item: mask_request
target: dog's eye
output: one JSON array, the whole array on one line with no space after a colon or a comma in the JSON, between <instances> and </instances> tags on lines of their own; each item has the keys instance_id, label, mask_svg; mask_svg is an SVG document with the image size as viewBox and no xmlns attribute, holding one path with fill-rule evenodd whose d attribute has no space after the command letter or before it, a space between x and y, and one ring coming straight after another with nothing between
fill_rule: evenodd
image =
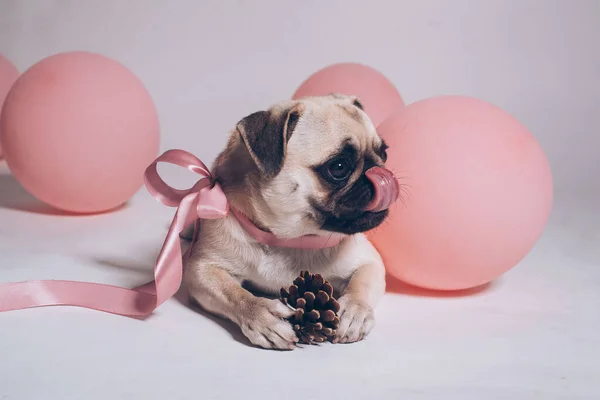
<instances>
[{"instance_id":1,"label":"dog's eye","mask_svg":"<svg viewBox=\"0 0 600 400\"><path fill-rule=\"evenodd\" d=\"M344 158L339 158L330 162L327 167L327 171L331 178L335 180L345 180L351 175L352 171L352 165L348 159Z\"/></svg>"},{"instance_id":2,"label":"dog's eye","mask_svg":"<svg viewBox=\"0 0 600 400\"><path fill-rule=\"evenodd\" d=\"M379 155L385 164L386 160L387 161L388 156L387 151L389 148L389 146L384 142L382 142L378 152Z\"/></svg>"},{"instance_id":3,"label":"dog's eye","mask_svg":"<svg viewBox=\"0 0 600 400\"><path fill-rule=\"evenodd\" d=\"M382 160L384 163L388 161L387 160L388 156L387 151L384 150L382 153Z\"/></svg>"}]
</instances>

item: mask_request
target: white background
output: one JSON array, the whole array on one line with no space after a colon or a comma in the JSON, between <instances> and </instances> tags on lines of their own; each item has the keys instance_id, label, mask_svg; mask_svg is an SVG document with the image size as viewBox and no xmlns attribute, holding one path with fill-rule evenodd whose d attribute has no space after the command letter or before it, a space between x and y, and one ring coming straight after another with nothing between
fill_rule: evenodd
<instances>
[{"instance_id":1,"label":"white background","mask_svg":"<svg viewBox=\"0 0 600 400\"><path fill-rule=\"evenodd\" d=\"M487 290L467 296L439 297L406 289L387 295L378 311L378 326L368 341L350 346L327 346L286 353L269 352L247 347L232 326L199 314L175 299L167 303L150 320L143 322L72 308L30 310L0 314L0 399L127 399L332 398L487 399L600 399L600 157L599 115L600 111L600 0L508 0L284 1L0 0L0 51L22 71L44 57L61 51L84 50L102 53L126 65L144 81L158 107L162 129L162 148L185 148L209 163L221 148L230 129L243 116L285 98L314 70L335 62L358 61L379 69L397 85L407 103L439 94L465 94L493 102L520 119L538 139L550 159L556 186L556 205L547 231L529 257ZM0 163L0 281L53 278L92 280L128 285L146 281L173 211L159 206L142 190L129 208L112 215L83 218L59 217L40 207L17 186Z\"/></svg>"}]
</instances>

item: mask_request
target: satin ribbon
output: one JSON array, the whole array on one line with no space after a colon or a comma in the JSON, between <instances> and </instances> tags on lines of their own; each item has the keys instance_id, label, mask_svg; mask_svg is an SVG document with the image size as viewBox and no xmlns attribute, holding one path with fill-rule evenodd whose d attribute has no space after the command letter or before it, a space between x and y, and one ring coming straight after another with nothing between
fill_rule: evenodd
<instances>
[{"instance_id":1,"label":"satin ribbon","mask_svg":"<svg viewBox=\"0 0 600 400\"><path fill-rule=\"evenodd\" d=\"M154 281L133 289L104 284L61 280L50 280L0 283L0 312L47 306L77 306L130 317L142 317L150 314L178 291L182 280L183 266L191 248L182 255L179 235L190 224L195 223L192 245L198 241L200 219L214 219L226 217L230 210L228 201L219 184L214 182L209 170L200 160L191 154L182 150L169 150L162 154L146 169L144 177L146 187L150 194L165 206L178 207L154 267ZM343 239L344 235L334 234L327 236L308 235L289 239L278 238L271 233L260 230L244 214L232 207L231 210L243 229L256 240L265 245L291 248L316 249L336 246ZM185 190L175 189L162 180L157 171L157 165L161 162L169 163L191 170L202 177L192 188Z\"/></svg>"},{"instance_id":2,"label":"satin ribbon","mask_svg":"<svg viewBox=\"0 0 600 400\"><path fill-rule=\"evenodd\" d=\"M133 289L95 283L58 280L31 281L4 283L0 284L0 312L46 306L77 306L120 315L135 317L147 316L177 292L181 284L183 269L183 261L189 252L182 256L179 234L193 222L198 223L199 219L224 218L228 213L228 202L220 186L213 183L210 171L199 159L187 152L180 150L169 150L161 155L146 169L144 178L147 189L156 199L166 206L178 207L154 268L154 281ZM201 179L191 188L186 190L178 190L165 183L156 171L158 162L166 162L186 168L200 175ZM198 230L196 225L193 242L197 240Z\"/></svg>"}]
</instances>

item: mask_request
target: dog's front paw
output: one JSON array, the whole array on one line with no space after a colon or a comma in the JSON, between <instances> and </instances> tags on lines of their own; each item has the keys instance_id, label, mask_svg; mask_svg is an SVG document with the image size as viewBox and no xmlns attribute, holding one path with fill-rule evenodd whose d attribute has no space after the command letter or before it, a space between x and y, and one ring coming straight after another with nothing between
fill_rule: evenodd
<instances>
[{"instance_id":1,"label":"dog's front paw","mask_svg":"<svg viewBox=\"0 0 600 400\"><path fill-rule=\"evenodd\" d=\"M293 315L293 311L278 300L267 299L263 298L257 298L240 310L239 325L243 333L250 341L254 345L269 349L291 350L295 348L298 339L291 324L284 319Z\"/></svg>"},{"instance_id":2,"label":"dog's front paw","mask_svg":"<svg viewBox=\"0 0 600 400\"><path fill-rule=\"evenodd\" d=\"M363 340L370 332L374 326L375 322L374 312L373 308L369 305L348 295L344 295L339 299L340 309L340 324L334 339L334 343L351 343Z\"/></svg>"}]
</instances>

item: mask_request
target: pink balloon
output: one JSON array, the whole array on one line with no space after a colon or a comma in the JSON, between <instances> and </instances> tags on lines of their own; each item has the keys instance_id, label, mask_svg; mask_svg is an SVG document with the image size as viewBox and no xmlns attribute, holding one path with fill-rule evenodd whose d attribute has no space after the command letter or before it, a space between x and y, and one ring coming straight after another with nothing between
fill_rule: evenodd
<instances>
[{"instance_id":1,"label":"pink balloon","mask_svg":"<svg viewBox=\"0 0 600 400\"><path fill-rule=\"evenodd\" d=\"M16 67L7 59L0 54L0 111L2 110L4 101L10 89L19 76L19 73ZM3 156L1 146L0 148L0 160Z\"/></svg>"},{"instance_id":2,"label":"pink balloon","mask_svg":"<svg viewBox=\"0 0 600 400\"><path fill-rule=\"evenodd\" d=\"M394 85L380 72L370 67L355 63L339 63L324 68L316 72L301 84L292 98L296 99L309 96L327 95L333 93L357 96L363 105L365 111L376 127L394 112L405 106L403 100Z\"/></svg>"},{"instance_id":3,"label":"pink balloon","mask_svg":"<svg viewBox=\"0 0 600 400\"><path fill-rule=\"evenodd\" d=\"M8 165L17 180L32 194L41 200L57 208L76 213L89 213L106 211L121 206L142 186L144 169L157 157L159 146L159 121L153 101L141 81L122 65L104 56L85 52L70 52L52 56L40 61L22 74L7 97L0 122L1 139Z\"/></svg>"},{"instance_id":4,"label":"pink balloon","mask_svg":"<svg viewBox=\"0 0 600 400\"><path fill-rule=\"evenodd\" d=\"M419 287L437 290L454 290L472 288L490 282L513 267L528 254L542 233L549 217L553 199L553 185L551 171L546 157L538 142L517 120L502 110L484 101L465 97L447 96L428 99L409 105L381 125L378 130L390 146L387 165L398 177L402 187L401 195L390 215L390 220L369 237L382 253L389 273L400 280Z\"/></svg>"}]
</instances>

